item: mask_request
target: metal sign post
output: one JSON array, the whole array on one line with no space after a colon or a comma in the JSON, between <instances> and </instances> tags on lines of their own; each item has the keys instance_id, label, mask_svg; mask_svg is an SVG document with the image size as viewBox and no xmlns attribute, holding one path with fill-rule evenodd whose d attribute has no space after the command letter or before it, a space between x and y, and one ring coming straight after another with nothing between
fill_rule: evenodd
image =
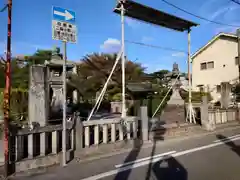
<instances>
[{"instance_id":1,"label":"metal sign post","mask_svg":"<svg viewBox=\"0 0 240 180\"><path fill-rule=\"evenodd\" d=\"M66 41L63 41L63 71L62 75L63 81L63 125L62 142L63 142L62 145L63 157L63 161L62 165L65 166L66 166L66 93L67 95L66 90L66 65L67 53L66 55L67 46L66 48L67 44Z\"/></svg>"},{"instance_id":2,"label":"metal sign post","mask_svg":"<svg viewBox=\"0 0 240 180\"><path fill-rule=\"evenodd\" d=\"M75 12L62 8L57 7L53 7L52 14L53 17L52 22L52 38L55 40L61 40L63 43L63 71L62 75L63 81L63 88L62 86L63 92L63 105L62 103L63 111L63 123L62 144L62 150L63 154L62 165L66 167L66 94L67 96L66 88L67 90L66 83L66 71L67 51L67 42L76 43L77 35L77 29L75 23Z\"/></svg>"}]
</instances>

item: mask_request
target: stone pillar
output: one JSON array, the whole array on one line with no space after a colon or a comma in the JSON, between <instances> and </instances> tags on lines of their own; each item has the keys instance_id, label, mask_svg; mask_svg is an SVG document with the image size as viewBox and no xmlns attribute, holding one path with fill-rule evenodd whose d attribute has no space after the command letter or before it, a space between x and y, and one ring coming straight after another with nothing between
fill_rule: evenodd
<instances>
[{"instance_id":1,"label":"stone pillar","mask_svg":"<svg viewBox=\"0 0 240 180\"><path fill-rule=\"evenodd\" d=\"M75 141L76 145L76 150L81 150L83 147L83 132L84 134L83 129L83 125L79 117L78 119L77 117L75 129L76 143Z\"/></svg>"},{"instance_id":2,"label":"stone pillar","mask_svg":"<svg viewBox=\"0 0 240 180\"><path fill-rule=\"evenodd\" d=\"M48 101L47 99L48 97L48 93L47 91L48 89L46 85L46 67L42 65L34 65L30 67L30 73L29 92L29 100L28 102L29 106L28 111L29 121L30 123L35 122L39 123L41 127L42 126L45 126L47 123L49 110L47 105Z\"/></svg>"},{"instance_id":3,"label":"stone pillar","mask_svg":"<svg viewBox=\"0 0 240 180\"><path fill-rule=\"evenodd\" d=\"M221 106L224 108L228 108L230 100L231 86L228 82L225 82L221 83Z\"/></svg>"},{"instance_id":4,"label":"stone pillar","mask_svg":"<svg viewBox=\"0 0 240 180\"><path fill-rule=\"evenodd\" d=\"M142 130L142 139L143 141L147 141L149 140L148 129L149 124L148 117L148 111L146 106L141 106L140 109L140 115L141 113L140 117Z\"/></svg>"},{"instance_id":5,"label":"stone pillar","mask_svg":"<svg viewBox=\"0 0 240 180\"><path fill-rule=\"evenodd\" d=\"M210 118L209 120L208 107L208 103L207 96L203 96L202 98L201 111L201 121L202 127L208 131L211 131L215 129L215 125L214 120Z\"/></svg>"}]
</instances>

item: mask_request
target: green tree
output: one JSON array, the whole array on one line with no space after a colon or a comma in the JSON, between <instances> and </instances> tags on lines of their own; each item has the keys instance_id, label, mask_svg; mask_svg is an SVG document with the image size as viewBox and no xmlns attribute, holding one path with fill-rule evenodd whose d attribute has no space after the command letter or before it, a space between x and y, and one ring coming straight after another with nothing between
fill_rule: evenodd
<instances>
[{"instance_id":1,"label":"green tree","mask_svg":"<svg viewBox=\"0 0 240 180\"><path fill-rule=\"evenodd\" d=\"M12 86L13 88L17 88L28 89L29 75L29 69L31 65L36 64L42 64L46 61L45 60L51 60L52 50L37 50L33 55L29 56L20 56L13 58L12 63L11 61L12 71Z\"/></svg>"},{"instance_id":2,"label":"green tree","mask_svg":"<svg viewBox=\"0 0 240 180\"><path fill-rule=\"evenodd\" d=\"M164 85L162 84L167 84L167 79L164 77L170 72L167 70L163 70L165 69L154 72L150 74L149 74L152 78L151 82L155 84Z\"/></svg>"},{"instance_id":3,"label":"green tree","mask_svg":"<svg viewBox=\"0 0 240 180\"><path fill-rule=\"evenodd\" d=\"M169 73L169 70L163 70L165 69L157 71L153 73L152 72L152 76L155 78L160 78L158 79L162 80L166 77L164 76Z\"/></svg>"},{"instance_id":4,"label":"green tree","mask_svg":"<svg viewBox=\"0 0 240 180\"><path fill-rule=\"evenodd\" d=\"M96 92L102 89L109 75L117 57L117 54L98 54L94 53L86 56L82 60L80 64L79 62L78 68L77 75L73 75L71 79L70 83L76 87L79 91L85 98L95 97ZM141 82L141 78L144 74L144 68L139 64L133 62L129 60L126 60L126 83L131 82ZM121 73L121 65L120 61L114 72L108 87L107 95L111 99L113 96L121 91L122 78Z\"/></svg>"}]
</instances>

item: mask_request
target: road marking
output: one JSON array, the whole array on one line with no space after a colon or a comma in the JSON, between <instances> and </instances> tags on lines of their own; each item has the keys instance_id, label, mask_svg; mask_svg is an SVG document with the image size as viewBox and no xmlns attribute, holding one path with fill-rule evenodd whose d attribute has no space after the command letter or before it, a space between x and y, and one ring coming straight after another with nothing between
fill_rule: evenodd
<instances>
[{"instance_id":1,"label":"road marking","mask_svg":"<svg viewBox=\"0 0 240 180\"><path fill-rule=\"evenodd\" d=\"M231 136L221 139L219 139L212 142L220 142L225 140L232 139L238 137L240 137L240 134L232 136Z\"/></svg>"},{"instance_id":2,"label":"road marking","mask_svg":"<svg viewBox=\"0 0 240 180\"><path fill-rule=\"evenodd\" d=\"M151 159L152 160L159 157L164 156L170 155L174 153L176 153L176 151L172 151L168 152L160 154L153 156L151 156L144 158L133 161L132 161L122 164L115 165L116 168L120 168L121 167L135 164L143 161L150 160Z\"/></svg>"},{"instance_id":3,"label":"road marking","mask_svg":"<svg viewBox=\"0 0 240 180\"><path fill-rule=\"evenodd\" d=\"M217 146L222 145L228 142L235 141L240 139L240 137L236 137L238 138L230 139L223 141L218 142L203 146L187 150L175 153L168 156L164 156L157 158L156 158L152 160L148 160L134 164L130 166L124 166L114 170L111 170L107 172L101 173L97 175L92 176L82 179L83 180L96 180L111 176L128 170L133 169L150 164L150 163L154 163L159 161L162 160L168 159L172 157L176 157L184 155L195 152L200 151L206 149L212 148Z\"/></svg>"}]
</instances>

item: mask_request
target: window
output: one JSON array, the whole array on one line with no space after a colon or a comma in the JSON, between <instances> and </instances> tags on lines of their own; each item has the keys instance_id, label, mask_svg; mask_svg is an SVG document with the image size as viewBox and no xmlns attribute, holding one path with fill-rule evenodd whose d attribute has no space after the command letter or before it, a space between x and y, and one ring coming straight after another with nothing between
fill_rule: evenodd
<instances>
[{"instance_id":1,"label":"window","mask_svg":"<svg viewBox=\"0 0 240 180\"><path fill-rule=\"evenodd\" d=\"M214 68L214 61L208 61L210 62L205 62L200 64L200 68L201 70L212 69Z\"/></svg>"},{"instance_id":2,"label":"window","mask_svg":"<svg viewBox=\"0 0 240 180\"><path fill-rule=\"evenodd\" d=\"M207 69L207 64L205 63L201 63L201 70L203 70Z\"/></svg>"},{"instance_id":3,"label":"window","mask_svg":"<svg viewBox=\"0 0 240 180\"><path fill-rule=\"evenodd\" d=\"M214 67L214 62L212 60L211 62L207 62L207 69L213 69Z\"/></svg>"}]
</instances>

